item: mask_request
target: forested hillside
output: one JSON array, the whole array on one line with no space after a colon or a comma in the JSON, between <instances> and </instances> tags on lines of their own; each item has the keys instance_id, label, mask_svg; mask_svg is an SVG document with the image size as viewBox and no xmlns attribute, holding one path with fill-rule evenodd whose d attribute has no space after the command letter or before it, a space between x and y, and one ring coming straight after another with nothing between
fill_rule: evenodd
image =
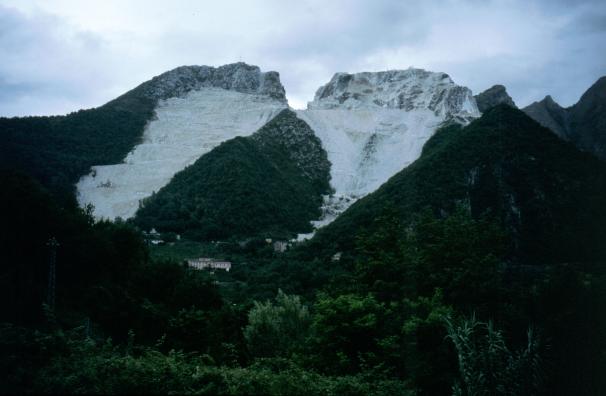
<instances>
[{"instance_id":1,"label":"forested hillside","mask_svg":"<svg viewBox=\"0 0 606 396\"><path fill-rule=\"evenodd\" d=\"M606 240L606 166L598 160L577 150L574 146L561 140L520 111L503 104L490 110L482 117L466 127L452 126L439 130L425 146L420 159L393 177L376 192L354 204L348 212L320 231L311 246L332 251L351 251L361 230L372 231L383 227L381 220L386 214L393 215L405 223L425 207L430 208L435 215L443 216L451 212L458 206L463 206L476 218L487 216L497 222L509 235L508 257L529 264L542 264L559 262L603 260L606 256L606 247L602 241Z\"/></svg>"},{"instance_id":2,"label":"forested hillside","mask_svg":"<svg viewBox=\"0 0 606 396\"><path fill-rule=\"evenodd\" d=\"M142 202L133 223L145 230L153 228L166 232L181 233L191 239L199 240L226 239L232 237L271 236L291 239L296 233L311 231L310 221L319 218L322 195L330 193L329 178L330 164L318 139L308 125L289 110L285 110L250 137L239 137L225 142L176 175L166 186Z\"/></svg>"},{"instance_id":3,"label":"forested hillside","mask_svg":"<svg viewBox=\"0 0 606 396\"><path fill-rule=\"evenodd\" d=\"M120 162L141 138L145 125L153 116L155 100L145 94L145 83L101 107L71 113L65 116L9 118L0 118L0 168L23 171L33 176L64 202L69 202L75 205L74 185L82 175L86 174L92 165Z\"/></svg>"},{"instance_id":4,"label":"forested hillside","mask_svg":"<svg viewBox=\"0 0 606 396\"><path fill-rule=\"evenodd\" d=\"M426 144L422 157L374 193L361 200L310 241L282 254L260 239L242 247L237 243L207 244L212 255L232 262L231 272L195 270L176 260L152 258L139 233L128 223L94 222L89 211L63 210L43 187L23 174L1 173L0 211L6 225L0 235L3 303L0 333L2 388L10 393L130 393L396 395L492 394L499 395L600 395L606 388L603 374L606 369L606 277L603 242L606 173L602 162L562 141L517 110L498 105L469 126L443 128ZM264 170L282 183L297 178L305 190L293 190L305 197L316 197L327 188L326 170L303 160L318 147L304 135L285 142L283 132L297 125L290 112L283 113L257 135L224 143L216 150L218 168L193 165L178 192L191 183L194 198L203 184L226 182L232 190L252 191L253 180L274 189ZM50 289L51 236L56 238L56 286ZM220 199L243 204L263 197L253 192L238 200L215 192ZM242 186L223 174L230 169L243 176ZM285 143L300 149L297 155L284 156ZM277 160L290 174L274 172ZM53 305L48 293L53 289L57 296ZM265 224L251 216L251 224ZM281 202L287 207L299 201Z\"/></svg>"},{"instance_id":5,"label":"forested hillside","mask_svg":"<svg viewBox=\"0 0 606 396\"><path fill-rule=\"evenodd\" d=\"M360 288L388 304L413 296L428 298L438 290L445 304L458 312L471 312L505 326L511 340L520 340L515 334L523 323L540 328L546 344L543 353L550 376L547 394L598 394L605 386L603 379L606 326L604 319L606 251L606 168L602 162L562 141L518 110L500 104L466 127L451 126L441 130L426 144L419 160L392 178L376 192L361 200L294 254L300 259L319 259L330 266L333 253L343 252L339 265L353 272L358 283L347 280L340 286L348 290ZM533 393L528 389L520 394Z\"/></svg>"},{"instance_id":6,"label":"forested hillside","mask_svg":"<svg viewBox=\"0 0 606 396\"><path fill-rule=\"evenodd\" d=\"M16 170L27 173L39 181L63 202L75 205L75 184L80 177L88 173L92 165L107 165L120 163L141 139L146 126L154 117L158 101L176 97L180 98L193 91L211 87L227 90L265 95L279 102L285 102L284 91L276 72L261 73L258 67L239 62L215 68L207 66L181 66L153 78L100 107L75 112L64 116L9 118L0 118L0 169Z\"/></svg>"}]
</instances>

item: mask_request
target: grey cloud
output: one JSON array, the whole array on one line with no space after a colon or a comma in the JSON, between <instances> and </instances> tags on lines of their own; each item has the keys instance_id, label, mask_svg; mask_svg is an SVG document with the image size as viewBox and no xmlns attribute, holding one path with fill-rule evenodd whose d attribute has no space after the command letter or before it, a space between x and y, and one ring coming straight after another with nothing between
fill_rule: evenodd
<instances>
[{"instance_id":1,"label":"grey cloud","mask_svg":"<svg viewBox=\"0 0 606 396\"><path fill-rule=\"evenodd\" d=\"M49 114L58 111L63 113L98 104L98 92L103 90L111 80L112 76L104 73L107 66L111 72L111 58L104 49L103 39L89 32L70 29L61 18L42 13L28 16L13 9L0 6L0 58L4 61L0 62L0 114L5 115Z\"/></svg>"},{"instance_id":2,"label":"grey cloud","mask_svg":"<svg viewBox=\"0 0 606 396\"><path fill-rule=\"evenodd\" d=\"M66 16L73 10L41 8L48 3L32 0L39 10L30 14L0 6L0 115L63 112L100 104L165 70L184 64L218 65L241 60L280 73L291 103L300 106L312 99L316 89L328 81L335 72L421 67L450 74L457 83L466 85L478 92L498 83L504 84L517 103L523 106L550 94L564 105L573 104L586 88L606 71L606 3L602 0L573 1L559 0L464 1L338 0L333 1L307 0L292 2L269 0L254 3L225 0L225 4L205 4L203 8L198 2L176 1L170 4L151 0L115 11L132 15L110 29L85 31Z\"/></svg>"}]
</instances>

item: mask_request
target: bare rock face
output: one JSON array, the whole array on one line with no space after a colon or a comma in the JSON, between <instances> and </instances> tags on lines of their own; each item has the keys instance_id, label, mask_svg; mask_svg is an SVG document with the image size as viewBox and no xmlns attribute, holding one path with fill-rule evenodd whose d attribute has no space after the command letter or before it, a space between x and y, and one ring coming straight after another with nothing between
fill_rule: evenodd
<instances>
[{"instance_id":1,"label":"bare rock face","mask_svg":"<svg viewBox=\"0 0 606 396\"><path fill-rule=\"evenodd\" d=\"M561 138L565 140L569 140L569 119L570 115L567 109L563 108L548 95L542 100L538 102L534 102L530 105L523 109L526 114L542 125L548 128Z\"/></svg>"},{"instance_id":2,"label":"bare rock face","mask_svg":"<svg viewBox=\"0 0 606 396\"><path fill-rule=\"evenodd\" d=\"M155 101L154 118L146 125L140 144L136 145L120 164L96 164L89 175L83 176L77 184L79 205L94 204L96 217L113 219L120 217L125 219L133 216L138 208L140 201L158 191L170 181L174 175L223 142L238 136L246 136L255 132L287 107L287 100L277 72L261 72L259 68L241 62L216 68L207 66L186 66L177 68L158 76L136 88L145 96Z\"/></svg>"},{"instance_id":3,"label":"bare rock face","mask_svg":"<svg viewBox=\"0 0 606 396\"><path fill-rule=\"evenodd\" d=\"M570 115L569 135L571 140L582 150L590 152L602 159L606 160L606 76L599 79L585 92L577 103L569 109Z\"/></svg>"},{"instance_id":4,"label":"bare rock face","mask_svg":"<svg viewBox=\"0 0 606 396\"><path fill-rule=\"evenodd\" d=\"M549 96L546 96L541 102L535 102L523 109L526 114L542 125L550 129L563 139L571 142L579 149L590 153L606 161L606 76L600 78L586 91L575 105L564 109Z\"/></svg>"},{"instance_id":5,"label":"bare rock face","mask_svg":"<svg viewBox=\"0 0 606 396\"><path fill-rule=\"evenodd\" d=\"M517 107L512 99L507 92L505 87L502 85L495 85L490 88L477 95L474 96L479 110L482 114L483 113L490 108L495 106L499 104L506 104L510 106L515 108Z\"/></svg>"},{"instance_id":6,"label":"bare rock face","mask_svg":"<svg viewBox=\"0 0 606 396\"><path fill-rule=\"evenodd\" d=\"M323 208L325 216L314 224L320 226L327 224L358 199L375 190L392 176L417 159L420 155L424 144L440 126L447 122L467 123L480 115L471 92L468 88L456 85L447 74L410 68L406 70L393 70L381 72L367 72L352 74L338 73L326 84L318 89L314 99L306 110L298 111L297 115L309 125L320 139L331 163L331 185L335 194L327 198Z\"/></svg>"},{"instance_id":7,"label":"bare rock face","mask_svg":"<svg viewBox=\"0 0 606 396\"><path fill-rule=\"evenodd\" d=\"M148 96L155 99L165 99L173 97L183 97L186 93L204 88L220 88L243 93L265 95L286 103L285 91L280 81L278 73L274 71L266 72L261 72L259 67L240 62L215 68L207 66L182 66L155 77L147 85L145 91Z\"/></svg>"},{"instance_id":8,"label":"bare rock face","mask_svg":"<svg viewBox=\"0 0 606 396\"><path fill-rule=\"evenodd\" d=\"M330 82L318 89L313 102L309 102L308 109L312 110L321 109L345 109L349 110L377 108L394 109L409 111L424 109L432 111L436 116L450 117L474 117L477 111L471 92L468 88L457 86L447 74L430 72L420 69L411 68L406 70L392 70L381 72L365 72L353 74L343 73L338 73L334 75Z\"/></svg>"}]
</instances>

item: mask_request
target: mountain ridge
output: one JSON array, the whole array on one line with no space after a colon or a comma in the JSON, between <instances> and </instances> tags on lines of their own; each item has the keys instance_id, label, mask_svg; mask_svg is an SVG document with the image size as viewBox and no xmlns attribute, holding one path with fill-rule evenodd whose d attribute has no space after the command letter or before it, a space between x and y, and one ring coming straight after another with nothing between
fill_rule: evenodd
<instances>
[{"instance_id":1,"label":"mountain ridge","mask_svg":"<svg viewBox=\"0 0 606 396\"><path fill-rule=\"evenodd\" d=\"M329 178L329 163L319 141L311 129L290 110L284 110L253 134L245 137L236 137L226 141L174 176L171 181L156 193L143 200L132 222L144 230L155 228L160 231L182 233L190 239L201 240L259 237L289 239L298 233L311 231L310 221L318 216L322 195L330 193Z\"/></svg>"},{"instance_id":2,"label":"mountain ridge","mask_svg":"<svg viewBox=\"0 0 606 396\"><path fill-rule=\"evenodd\" d=\"M514 101L511 97L507 92L505 86L497 84L475 96L474 97L478 106L479 111L483 113L490 108L502 103L517 108Z\"/></svg>"},{"instance_id":3,"label":"mountain ridge","mask_svg":"<svg viewBox=\"0 0 606 396\"><path fill-rule=\"evenodd\" d=\"M158 101L185 95L197 87L207 86L232 87L237 90L249 92L256 90L286 106L284 91L277 72L261 73L258 67L239 62L217 68L205 66L182 66L158 75L99 107L74 112L64 116L57 116L0 118L0 136L4 144L0 144L0 168L24 171L37 179L66 205L73 206L77 204L75 186L79 178L90 172L92 166L103 164L120 164L133 148L141 142L146 127L154 118Z\"/></svg>"},{"instance_id":4,"label":"mountain ridge","mask_svg":"<svg viewBox=\"0 0 606 396\"><path fill-rule=\"evenodd\" d=\"M326 225L358 199L375 190L390 177L417 159L420 154L423 145L442 123L466 123L480 115L470 90L455 84L447 74L410 68L405 70L393 70L382 72L336 73L328 83L318 88L315 97L306 110L298 110L297 115L308 123L322 142L331 163L331 185L335 191L334 195L327 197L323 209L325 215L314 224L321 226Z\"/></svg>"},{"instance_id":5,"label":"mountain ridge","mask_svg":"<svg viewBox=\"0 0 606 396\"><path fill-rule=\"evenodd\" d=\"M239 92L266 95L286 103L285 90L280 81L278 72L274 71L262 72L258 66L245 64L243 61L216 67L201 65L180 66L156 76L147 82L145 90L148 95L156 99L167 99L173 97L181 97L190 91L208 87L220 88Z\"/></svg>"},{"instance_id":6,"label":"mountain ridge","mask_svg":"<svg viewBox=\"0 0 606 396\"><path fill-rule=\"evenodd\" d=\"M503 224L510 234L516 255L532 261L544 256L545 261L578 258L580 253L602 257L605 252L600 241L606 234L606 165L588 154L580 152L569 143L563 141L520 111L509 106L501 104L487 111L482 117L465 127L451 126L442 129L428 141L419 160L395 175L376 191L357 202L331 224L320 230L304 249L324 251L327 257L339 251L353 251L357 230L367 230L379 227L382 212L391 207L403 221L412 221L412 215L426 207L430 207L439 215L453 210L460 202L476 217L489 210Z\"/></svg>"},{"instance_id":7,"label":"mountain ridge","mask_svg":"<svg viewBox=\"0 0 606 396\"><path fill-rule=\"evenodd\" d=\"M474 102L470 100L471 92L468 88L457 86L449 76L445 73L427 71L423 69L410 68L402 70L397 69L377 72L336 73L329 82L318 88L313 101L308 103L308 109L330 109L339 108L346 109L371 108L375 107L399 109L409 111L423 107L432 111L437 115L469 112L473 116L476 112Z\"/></svg>"},{"instance_id":8,"label":"mountain ridge","mask_svg":"<svg viewBox=\"0 0 606 396\"><path fill-rule=\"evenodd\" d=\"M549 94L541 101L533 103L522 110L531 117L551 130L564 140L570 141L581 150L589 152L606 161L606 76L600 78L586 90L578 101L572 106L563 109Z\"/></svg>"},{"instance_id":9,"label":"mountain ridge","mask_svg":"<svg viewBox=\"0 0 606 396\"><path fill-rule=\"evenodd\" d=\"M134 215L141 201L166 185L177 172L192 164L219 144L236 136L248 136L261 128L287 107L285 92L277 72L263 72L257 67L240 62L219 67L201 66L181 66L156 76L99 108L81 111L70 116L8 120L0 118L0 128L8 138L0 166L15 166L27 169L48 185L59 185L66 196L71 194L71 185L78 176L78 200L80 205L94 204L98 218L128 218ZM421 154L424 145L439 127L452 122L465 125L497 103L515 104L502 85L496 85L474 97L469 89L456 85L447 74L411 68L378 72L337 73L325 84L319 87L307 110L296 111L297 116L312 129L327 153L331 168L331 191L324 196L322 207L324 215L313 222L319 227L329 223L358 199L377 189L391 177L415 161ZM601 78L585 93L576 105L564 110L549 97L542 101L546 106L535 106L546 115L543 122L561 137L574 143L580 148L600 156L603 137L603 107L606 78ZM46 142L40 147L33 147L31 138ZM35 131L31 137L24 133L22 125Z\"/></svg>"},{"instance_id":10,"label":"mountain ridge","mask_svg":"<svg viewBox=\"0 0 606 396\"><path fill-rule=\"evenodd\" d=\"M250 135L287 107L284 89L276 72L261 72L259 68L242 63L236 63L215 68L206 66L193 66L179 67L154 78L144 84L144 94L155 99L154 116L145 126L140 140L118 164L95 163L90 173L80 178L77 184L78 201L81 206L94 204L96 217L114 219L118 217L128 219L134 215L141 200L150 196L168 183L174 175L221 143L234 137Z\"/></svg>"}]
</instances>

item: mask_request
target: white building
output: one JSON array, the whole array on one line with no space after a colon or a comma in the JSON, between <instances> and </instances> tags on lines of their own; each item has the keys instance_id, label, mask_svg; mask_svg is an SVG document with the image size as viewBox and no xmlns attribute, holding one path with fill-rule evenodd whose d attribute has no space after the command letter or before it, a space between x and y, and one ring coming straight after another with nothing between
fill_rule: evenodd
<instances>
[{"instance_id":1,"label":"white building","mask_svg":"<svg viewBox=\"0 0 606 396\"><path fill-rule=\"evenodd\" d=\"M195 259L188 259L187 262L190 267L196 269L200 270L205 269L221 269L229 272L231 268L231 262L227 261L223 261L215 260L211 258L197 258Z\"/></svg>"},{"instance_id":2,"label":"white building","mask_svg":"<svg viewBox=\"0 0 606 396\"><path fill-rule=\"evenodd\" d=\"M275 252L285 252L288 246L288 242L286 241L275 241L273 244L273 248Z\"/></svg>"}]
</instances>

